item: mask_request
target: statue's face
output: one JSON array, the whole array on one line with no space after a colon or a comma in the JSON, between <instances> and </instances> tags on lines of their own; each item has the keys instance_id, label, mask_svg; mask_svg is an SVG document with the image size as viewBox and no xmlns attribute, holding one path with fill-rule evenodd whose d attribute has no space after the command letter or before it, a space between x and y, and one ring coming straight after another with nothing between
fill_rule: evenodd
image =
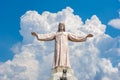
<instances>
[{"instance_id":1,"label":"statue's face","mask_svg":"<svg viewBox=\"0 0 120 80\"><path fill-rule=\"evenodd\" d=\"M62 25L60 25L60 30L63 30L64 28L64 26Z\"/></svg>"},{"instance_id":2,"label":"statue's face","mask_svg":"<svg viewBox=\"0 0 120 80\"><path fill-rule=\"evenodd\" d=\"M64 24L59 23L61 24L59 24L59 29L60 31L64 31L65 29L65 28Z\"/></svg>"}]
</instances>

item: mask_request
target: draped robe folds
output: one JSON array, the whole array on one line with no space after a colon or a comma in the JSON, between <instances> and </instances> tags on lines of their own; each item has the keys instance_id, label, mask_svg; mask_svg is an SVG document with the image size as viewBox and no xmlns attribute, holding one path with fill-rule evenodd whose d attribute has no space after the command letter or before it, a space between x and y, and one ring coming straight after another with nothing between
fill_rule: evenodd
<instances>
[{"instance_id":1,"label":"draped robe folds","mask_svg":"<svg viewBox=\"0 0 120 80\"><path fill-rule=\"evenodd\" d=\"M71 68L69 57L69 53L68 42L69 40L75 42L81 42L86 41L86 36L82 37L80 37L72 33L66 32L56 32L56 33L42 34L37 34L38 36L38 40L42 41L46 41L55 40L55 50L54 55L53 68L60 66L64 67L68 67Z\"/></svg>"}]
</instances>

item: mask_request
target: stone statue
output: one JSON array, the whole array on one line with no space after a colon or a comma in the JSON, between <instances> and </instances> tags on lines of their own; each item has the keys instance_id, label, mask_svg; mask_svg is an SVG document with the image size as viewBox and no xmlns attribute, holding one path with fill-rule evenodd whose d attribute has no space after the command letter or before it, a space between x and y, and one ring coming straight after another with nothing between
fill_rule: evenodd
<instances>
[{"instance_id":1,"label":"stone statue","mask_svg":"<svg viewBox=\"0 0 120 80\"><path fill-rule=\"evenodd\" d=\"M88 34L88 35L81 37L82 36L78 36L74 34L69 32L65 32L65 24L63 23L59 23L58 27L58 31L56 32L51 33L47 34L38 34L34 32L31 32L32 35L36 37L39 41L46 41L55 40L55 50L54 55L53 68L60 67L61 66L62 67L66 67L71 68L70 62L69 59L69 54L68 41L78 42L82 42L87 41L85 40L89 37L93 37L93 35L92 34Z\"/></svg>"}]
</instances>

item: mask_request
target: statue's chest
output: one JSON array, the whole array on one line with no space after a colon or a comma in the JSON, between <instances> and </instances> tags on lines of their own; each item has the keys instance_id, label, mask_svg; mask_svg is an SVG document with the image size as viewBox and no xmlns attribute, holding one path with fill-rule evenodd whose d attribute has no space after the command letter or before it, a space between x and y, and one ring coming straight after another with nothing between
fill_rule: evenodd
<instances>
[{"instance_id":1,"label":"statue's chest","mask_svg":"<svg viewBox=\"0 0 120 80\"><path fill-rule=\"evenodd\" d=\"M56 38L67 38L67 33L63 32L60 32L56 34Z\"/></svg>"}]
</instances>

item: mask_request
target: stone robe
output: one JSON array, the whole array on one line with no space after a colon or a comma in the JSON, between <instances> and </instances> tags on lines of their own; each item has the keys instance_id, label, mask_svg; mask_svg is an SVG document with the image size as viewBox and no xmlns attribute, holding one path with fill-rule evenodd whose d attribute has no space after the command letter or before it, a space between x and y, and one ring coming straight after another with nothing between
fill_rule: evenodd
<instances>
[{"instance_id":1,"label":"stone robe","mask_svg":"<svg viewBox=\"0 0 120 80\"><path fill-rule=\"evenodd\" d=\"M86 37L81 37L77 36L74 34L67 32L56 32L56 33L42 34L37 34L38 36L38 40L42 41L46 41L55 40L55 50L54 55L53 68L60 66L64 67L68 67L71 68L69 57L69 53L68 42L69 40L75 42L81 42L86 41Z\"/></svg>"}]
</instances>

